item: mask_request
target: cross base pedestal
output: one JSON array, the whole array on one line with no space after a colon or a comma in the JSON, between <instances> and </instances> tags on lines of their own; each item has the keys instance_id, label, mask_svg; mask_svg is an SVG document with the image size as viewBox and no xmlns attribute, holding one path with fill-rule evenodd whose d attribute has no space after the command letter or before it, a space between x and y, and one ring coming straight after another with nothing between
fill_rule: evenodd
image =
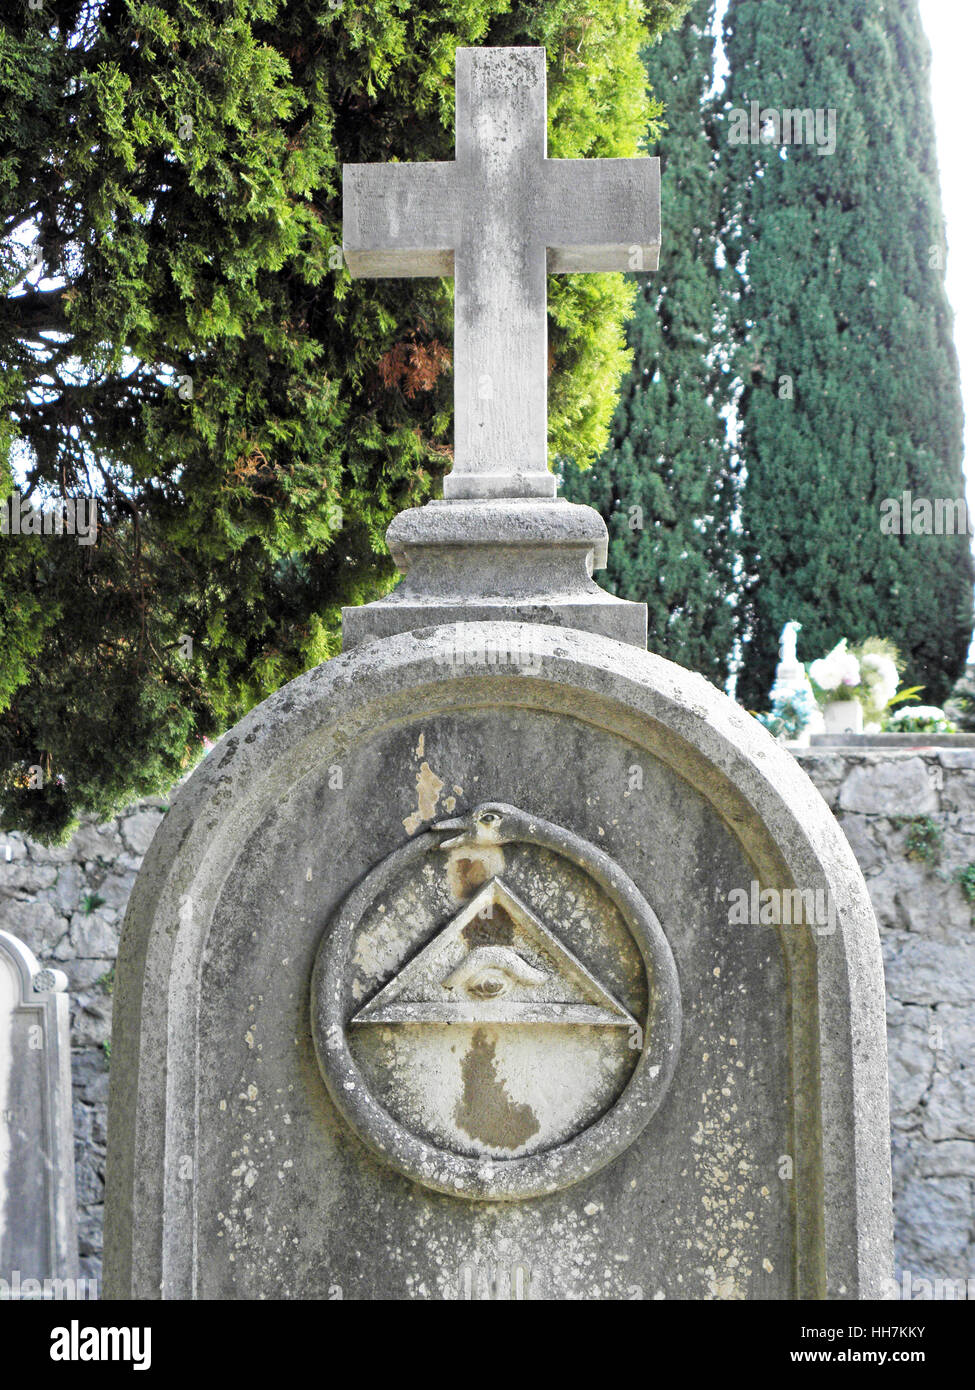
<instances>
[{"instance_id":1,"label":"cross base pedestal","mask_svg":"<svg viewBox=\"0 0 975 1390\"><path fill-rule=\"evenodd\" d=\"M555 475L548 470L534 471L463 472L455 469L443 479L444 499L448 501L477 500L513 501L518 499L555 500L557 481Z\"/></svg>"},{"instance_id":2,"label":"cross base pedestal","mask_svg":"<svg viewBox=\"0 0 975 1390\"><path fill-rule=\"evenodd\" d=\"M343 610L343 648L347 651L363 643L419 628L451 623L499 620L560 626L596 633L645 649L647 638L647 605L622 600L602 590L592 578L592 571L606 566L608 538L605 523L595 509L563 500L517 499L435 501L396 516L386 534L393 558L404 572L404 579L390 595L372 604Z\"/></svg>"}]
</instances>

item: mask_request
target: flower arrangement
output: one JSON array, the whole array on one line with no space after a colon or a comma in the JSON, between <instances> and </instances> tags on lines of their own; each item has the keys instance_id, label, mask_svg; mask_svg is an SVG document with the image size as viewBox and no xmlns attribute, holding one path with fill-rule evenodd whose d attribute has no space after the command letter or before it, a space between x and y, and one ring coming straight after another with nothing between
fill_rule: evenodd
<instances>
[{"instance_id":1,"label":"flower arrangement","mask_svg":"<svg viewBox=\"0 0 975 1390\"><path fill-rule=\"evenodd\" d=\"M836 699L853 698L855 689L861 684L860 664L856 655L848 649L847 639L843 638L826 657L814 661L809 665L808 673L820 704L827 703L829 698Z\"/></svg>"},{"instance_id":2,"label":"flower arrangement","mask_svg":"<svg viewBox=\"0 0 975 1390\"><path fill-rule=\"evenodd\" d=\"M901 670L896 650L892 645L876 638L868 638L861 648L860 658L861 681L859 698L864 707L864 716L869 720L881 720L893 702L907 698L916 698L915 690L898 693Z\"/></svg>"},{"instance_id":3,"label":"flower arrangement","mask_svg":"<svg viewBox=\"0 0 975 1390\"><path fill-rule=\"evenodd\" d=\"M844 637L826 657L811 663L809 669L810 680L820 708L836 700L856 699L862 706L866 732L877 732L888 727L892 717L890 712L893 706L902 702L916 700L921 686L898 689L903 663L896 648L890 641L874 636L851 648Z\"/></svg>"},{"instance_id":4,"label":"flower arrangement","mask_svg":"<svg viewBox=\"0 0 975 1390\"><path fill-rule=\"evenodd\" d=\"M940 707L914 705L906 706L892 714L885 725L889 732L905 732L946 733L956 732L957 726L949 719Z\"/></svg>"},{"instance_id":5,"label":"flower arrangement","mask_svg":"<svg viewBox=\"0 0 975 1390\"><path fill-rule=\"evenodd\" d=\"M942 709L913 703L895 711L894 706L917 701L921 686L899 689L903 663L896 647L885 639L873 636L852 647L843 637L826 656L810 662L807 671L809 689L796 688L796 683L772 691L771 710L754 716L776 737L785 741L798 741L819 709L832 705L840 719L848 717L837 702L857 701L864 719L855 721L866 733L899 732L949 733L957 727Z\"/></svg>"}]
</instances>

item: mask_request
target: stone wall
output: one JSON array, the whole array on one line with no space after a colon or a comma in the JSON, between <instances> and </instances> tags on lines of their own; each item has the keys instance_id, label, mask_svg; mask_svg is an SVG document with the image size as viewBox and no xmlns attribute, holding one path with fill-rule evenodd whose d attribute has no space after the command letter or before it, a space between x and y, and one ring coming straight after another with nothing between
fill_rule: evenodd
<instances>
[{"instance_id":1,"label":"stone wall","mask_svg":"<svg viewBox=\"0 0 975 1390\"><path fill-rule=\"evenodd\" d=\"M896 1269L901 1288L905 1271L918 1280L975 1279L975 932L972 909L956 876L971 865L975 893L975 750L854 751L816 750L800 754L800 760L836 814L864 872L880 927L886 972L895 1205Z\"/></svg>"},{"instance_id":2,"label":"stone wall","mask_svg":"<svg viewBox=\"0 0 975 1390\"><path fill-rule=\"evenodd\" d=\"M975 937L972 911L955 875L975 862L975 750L859 751L824 749L798 755L838 817L865 873L881 929L887 973L898 1275L930 1280L975 1278ZM82 1274L100 1279L112 974L122 915L136 872L165 809L165 800L153 799L131 807L107 825L84 824L66 848L52 851L15 835L0 835L0 926L22 938L43 962L56 964L70 976L76 1151Z\"/></svg>"}]
</instances>

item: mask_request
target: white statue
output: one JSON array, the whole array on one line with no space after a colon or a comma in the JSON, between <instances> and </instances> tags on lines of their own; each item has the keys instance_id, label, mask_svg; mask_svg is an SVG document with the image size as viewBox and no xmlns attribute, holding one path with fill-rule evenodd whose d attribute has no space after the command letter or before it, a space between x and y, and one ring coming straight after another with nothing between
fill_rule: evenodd
<instances>
[{"instance_id":1,"label":"white statue","mask_svg":"<svg viewBox=\"0 0 975 1390\"><path fill-rule=\"evenodd\" d=\"M810 736L824 731L823 717L816 703L810 682L803 664L799 662L797 655L797 637L802 625L794 620L786 623L782 629L779 648L779 661L770 697L773 702L778 698L788 698L802 693L808 697L808 704L812 711L810 719L794 741L794 746L809 746Z\"/></svg>"},{"instance_id":2,"label":"white statue","mask_svg":"<svg viewBox=\"0 0 975 1390\"><path fill-rule=\"evenodd\" d=\"M779 654L781 664L788 666L793 666L797 664L797 637L802 625L795 621L789 621L783 627L780 640Z\"/></svg>"}]
</instances>

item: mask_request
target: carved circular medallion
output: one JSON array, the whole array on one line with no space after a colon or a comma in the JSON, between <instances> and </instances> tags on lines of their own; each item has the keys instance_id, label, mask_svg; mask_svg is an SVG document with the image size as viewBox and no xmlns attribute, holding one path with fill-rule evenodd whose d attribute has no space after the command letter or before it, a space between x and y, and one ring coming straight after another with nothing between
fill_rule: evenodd
<instances>
[{"instance_id":1,"label":"carved circular medallion","mask_svg":"<svg viewBox=\"0 0 975 1390\"><path fill-rule=\"evenodd\" d=\"M312 1022L318 1061L333 1102L362 1139L401 1173L432 1189L470 1198L504 1200L540 1195L571 1184L610 1163L639 1136L668 1090L681 1038L679 988L673 957L656 916L631 879L602 850L564 829L505 803L484 803L466 817L441 822L380 862L347 897L323 936L312 980Z\"/></svg>"}]
</instances>

